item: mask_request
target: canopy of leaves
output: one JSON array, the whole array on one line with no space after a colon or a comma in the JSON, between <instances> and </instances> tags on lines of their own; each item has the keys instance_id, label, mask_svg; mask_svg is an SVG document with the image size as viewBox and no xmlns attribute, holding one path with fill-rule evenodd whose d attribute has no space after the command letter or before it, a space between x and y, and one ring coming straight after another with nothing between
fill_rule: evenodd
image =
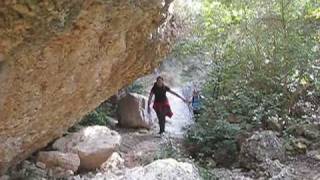
<instances>
[{"instance_id":1,"label":"canopy of leaves","mask_svg":"<svg viewBox=\"0 0 320 180\"><path fill-rule=\"evenodd\" d=\"M305 120L311 117L313 113L301 111L297 112L297 107L301 101L310 101L314 113L319 107L319 102L315 99L319 99L320 75L320 1L314 0L203 0L202 9L202 15L194 29L194 38L189 39L178 45L177 49L184 52L184 54L203 53L210 57L212 62L212 71L203 90L203 94L206 98L206 106L199 120L198 127L189 132L189 138L210 145L207 140L212 140L215 133L198 133L208 131L210 126L211 131L216 131L219 121L225 121L232 117L240 121L240 127L246 129L258 126L265 120L272 119L289 124L296 120ZM235 135L234 126L230 126L233 130L224 132L225 140L232 140ZM216 144L208 148L217 149ZM224 128L229 127L224 124Z\"/></svg>"}]
</instances>

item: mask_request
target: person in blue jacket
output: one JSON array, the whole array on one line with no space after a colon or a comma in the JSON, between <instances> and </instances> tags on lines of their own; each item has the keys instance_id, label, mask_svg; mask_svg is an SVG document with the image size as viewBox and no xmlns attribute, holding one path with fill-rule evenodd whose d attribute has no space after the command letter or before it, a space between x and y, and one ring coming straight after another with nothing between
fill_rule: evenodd
<instances>
[{"instance_id":1,"label":"person in blue jacket","mask_svg":"<svg viewBox=\"0 0 320 180\"><path fill-rule=\"evenodd\" d=\"M192 97L191 104L193 112L194 115L196 116L200 114L201 106L201 100L200 91L195 89L193 92Z\"/></svg>"}]
</instances>

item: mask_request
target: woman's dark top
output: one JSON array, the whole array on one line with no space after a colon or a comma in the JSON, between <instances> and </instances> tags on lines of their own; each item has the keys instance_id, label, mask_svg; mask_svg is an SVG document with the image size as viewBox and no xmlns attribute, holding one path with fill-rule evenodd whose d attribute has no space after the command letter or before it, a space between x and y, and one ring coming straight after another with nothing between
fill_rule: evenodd
<instances>
[{"instance_id":1,"label":"woman's dark top","mask_svg":"<svg viewBox=\"0 0 320 180\"><path fill-rule=\"evenodd\" d=\"M152 94L153 92L155 96L155 102L163 102L167 101L167 99L166 92L171 90L170 89L170 88L164 85L165 86L159 87L155 84L157 83L155 83L151 90Z\"/></svg>"}]
</instances>

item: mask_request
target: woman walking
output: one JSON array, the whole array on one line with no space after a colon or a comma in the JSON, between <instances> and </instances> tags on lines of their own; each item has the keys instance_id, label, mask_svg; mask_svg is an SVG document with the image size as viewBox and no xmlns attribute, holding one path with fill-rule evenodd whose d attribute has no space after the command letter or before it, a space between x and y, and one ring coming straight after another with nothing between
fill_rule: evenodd
<instances>
[{"instance_id":1,"label":"woman walking","mask_svg":"<svg viewBox=\"0 0 320 180\"><path fill-rule=\"evenodd\" d=\"M151 90L148 101L148 114L151 111L150 106L153 95L155 96L153 107L157 115L158 120L159 122L160 130L159 134L163 134L165 131L165 117L167 116L171 118L173 114L170 107L168 99L166 95L166 91L176 96L185 102L187 102L187 100L186 100L178 94L170 89L169 87L164 84L162 76L158 76Z\"/></svg>"}]
</instances>

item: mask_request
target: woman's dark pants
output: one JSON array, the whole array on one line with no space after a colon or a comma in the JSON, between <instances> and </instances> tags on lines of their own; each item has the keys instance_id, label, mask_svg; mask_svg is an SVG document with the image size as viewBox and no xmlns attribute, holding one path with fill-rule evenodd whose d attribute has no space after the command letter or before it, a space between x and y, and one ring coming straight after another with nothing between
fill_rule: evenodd
<instances>
[{"instance_id":1,"label":"woman's dark pants","mask_svg":"<svg viewBox=\"0 0 320 180\"><path fill-rule=\"evenodd\" d=\"M165 133L165 116L166 112L162 111L156 111L156 113L158 118L160 130L159 134L160 133L161 135L164 131Z\"/></svg>"}]
</instances>

